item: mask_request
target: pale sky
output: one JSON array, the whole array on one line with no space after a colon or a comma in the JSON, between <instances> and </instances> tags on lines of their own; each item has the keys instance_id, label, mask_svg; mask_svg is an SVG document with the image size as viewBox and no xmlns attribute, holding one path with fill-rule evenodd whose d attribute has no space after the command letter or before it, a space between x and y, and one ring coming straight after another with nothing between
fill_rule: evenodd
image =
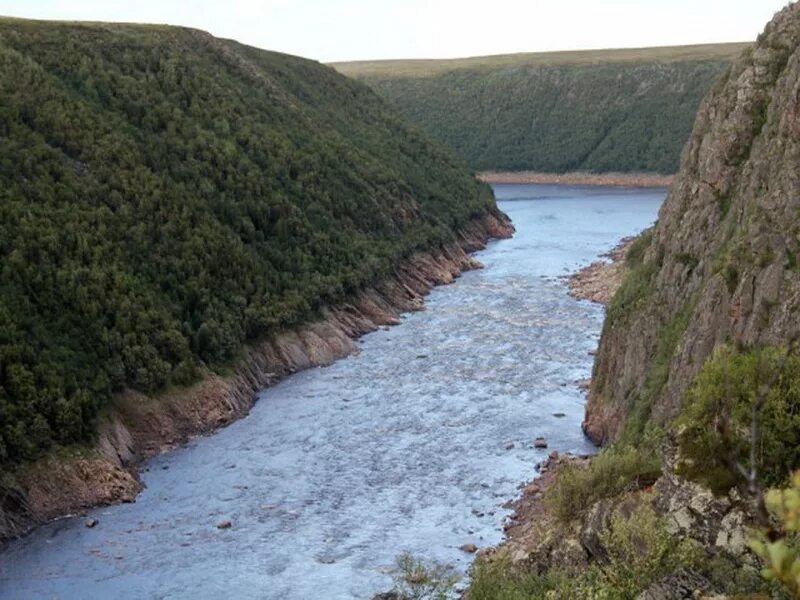
<instances>
[{"instance_id":1,"label":"pale sky","mask_svg":"<svg viewBox=\"0 0 800 600\"><path fill-rule=\"evenodd\" d=\"M0 15L52 19L162 23L190 26L258 47L304 56L322 61L392 58L437 58L554 50L652 46L753 40L775 12L788 3L784 0L337 0L199 0L192 2L176 0L0 0Z\"/></svg>"}]
</instances>

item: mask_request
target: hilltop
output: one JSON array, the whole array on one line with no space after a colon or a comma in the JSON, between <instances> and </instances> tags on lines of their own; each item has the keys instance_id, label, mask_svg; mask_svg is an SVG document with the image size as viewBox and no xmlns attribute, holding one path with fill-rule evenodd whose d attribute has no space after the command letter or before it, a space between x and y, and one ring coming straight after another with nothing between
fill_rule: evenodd
<instances>
[{"instance_id":1,"label":"hilltop","mask_svg":"<svg viewBox=\"0 0 800 600\"><path fill-rule=\"evenodd\" d=\"M644 172L670 174L677 171L680 152L690 132L698 105L714 82L749 44L738 43L672 47L517 54L446 60L407 60L367 61L332 64L338 71L367 83L434 138L451 146L475 171L604 172Z\"/></svg>"}]
</instances>

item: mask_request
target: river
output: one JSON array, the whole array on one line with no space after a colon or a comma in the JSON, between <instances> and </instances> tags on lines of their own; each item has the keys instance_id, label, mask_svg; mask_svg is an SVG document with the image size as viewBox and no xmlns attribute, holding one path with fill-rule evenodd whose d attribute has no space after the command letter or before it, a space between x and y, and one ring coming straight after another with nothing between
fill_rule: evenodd
<instances>
[{"instance_id":1,"label":"river","mask_svg":"<svg viewBox=\"0 0 800 600\"><path fill-rule=\"evenodd\" d=\"M602 307L568 297L564 277L611 248L618 240L653 223L665 190L511 184L494 186L500 207L511 217L518 231L513 239L494 242L477 256L486 269L465 273L454 284L434 289L427 299L427 311L405 315L402 324L362 337L360 353L328 367L301 372L262 392L249 417L149 462L142 474L147 487L133 504L99 508L88 513L99 525L86 529L84 517L56 521L9 545L0 555L0 598L118 599L137 598L340 599L365 598L392 587L388 572L401 551L453 564L464 572L473 558L458 549L462 544L490 545L501 541L506 501L518 494L519 485L535 476L534 465L552 451L586 453L594 450L581 433L584 399L575 382L589 376L603 317ZM549 449L534 449L531 441L545 436ZM231 529L216 529L221 520L231 520Z\"/></svg>"}]
</instances>

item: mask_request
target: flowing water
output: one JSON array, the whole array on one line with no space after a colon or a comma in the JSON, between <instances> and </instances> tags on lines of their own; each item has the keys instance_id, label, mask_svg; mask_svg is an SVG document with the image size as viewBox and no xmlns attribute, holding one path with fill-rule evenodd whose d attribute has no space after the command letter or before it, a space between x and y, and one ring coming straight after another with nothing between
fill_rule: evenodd
<instances>
[{"instance_id":1,"label":"flowing water","mask_svg":"<svg viewBox=\"0 0 800 600\"><path fill-rule=\"evenodd\" d=\"M593 452L580 430L584 399L574 382L589 375L603 316L602 307L568 297L563 277L654 221L665 190L529 185L496 185L500 207L513 219L518 231L513 239L494 242L478 256L486 269L466 273L454 284L431 291L426 311L405 316L401 325L363 337L360 352L329 367L302 372L261 393L251 415L214 434L150 461L142 475L147 487L133 504L99 508L89 514L99 525L88 530L83 518L65 519L43 527L0 552L0 598L191 598L336 599L365 598L392 585L387 573L402 550L452 564L465 571L472 557L457 549L463 544L489 545L501 541L505 502L518 494L519 485L535 476L534 465L552 451ZM534 449L531 442L540 435L550 443L547 450ZM232 521L231 529L216 529L222 519Z\"/></svg>"}]
</instances>

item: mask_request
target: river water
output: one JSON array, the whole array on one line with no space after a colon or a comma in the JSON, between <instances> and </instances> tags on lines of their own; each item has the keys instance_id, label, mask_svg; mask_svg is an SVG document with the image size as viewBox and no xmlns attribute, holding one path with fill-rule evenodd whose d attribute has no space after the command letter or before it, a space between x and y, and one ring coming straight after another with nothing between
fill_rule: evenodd
<instances>
[{"instance_id":1,"label":"river water","mask_svg":"<svg viewBox=\"0 0 800 600\"><path fill-rule=\"evenodd\" d=\"M593 452L580 430L584 399L574 382L589 375L603 316L602 307L568 297L563 276L595 259L624 236L635 233L654 222L665 190L533 185L497 185L498 204L513 220L518 232L513 239L494 242L478 256L486 269L466 273L453 284L432 290L425 311L405 316L401 325L363 337L362 352L328 367L302 372L262 392L250 416L214 434L150 461L142 477L147 487L133 504L95 509L88 516L100 521L94 529L84 527L84 517L57 521L10 545L0 556L0 598L122 599L127 598L255 598L278 600L367 598L392 586L388 572L401 551L453 564L463 571L473 558L458 549L462 544L490 545L501 541L505 502L518 494L519 485L535 476L534 465L552 451ZM531 442L540 435L550 443L547 450L534 449ZM222 519L232 521L231 529L216 529Z\"/></svg>"}]
</instances>

